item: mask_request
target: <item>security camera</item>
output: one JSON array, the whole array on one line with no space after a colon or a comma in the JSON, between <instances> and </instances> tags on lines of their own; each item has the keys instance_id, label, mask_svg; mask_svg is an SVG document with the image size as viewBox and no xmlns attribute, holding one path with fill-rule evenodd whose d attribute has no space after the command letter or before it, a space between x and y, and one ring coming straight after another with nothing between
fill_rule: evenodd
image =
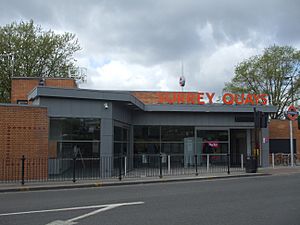
<instances>
[{"instance_id":1,"label":"security camera","mask_svg":"<svg viewBox=\"0 0 300 225\"><path fill-rule=\"evenodd\" d=\"M104 108L107 109L108 109L108 103L104 103Z\"/></svg>"}]
</instances>

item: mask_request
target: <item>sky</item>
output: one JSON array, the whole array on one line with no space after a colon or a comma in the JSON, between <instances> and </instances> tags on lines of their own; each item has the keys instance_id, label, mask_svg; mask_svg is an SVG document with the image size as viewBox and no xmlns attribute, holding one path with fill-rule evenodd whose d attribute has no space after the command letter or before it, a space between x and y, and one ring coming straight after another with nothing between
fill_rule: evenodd
<instances>
[{"instance_id":1,"label":"sky","mask_svg":"<svg viewBox=\"0 0 300 225\"><path fill-rule=\"evenodd\" d=\"M58 33L70 32L76 34L82 50L74 55L78 66L87 68L87 83L79 84L81 88L104 90L136 90L177 91L181 90L179 83L183 64L183 74L186 79L185 91L204 91L221 93L225 83L230 81L234 75L234 69L237 64L250 57L262 53L263 49L272 45L288 45L300 49L300 0L155 0L68 0L8 0L1 0L0 27L15 21L19 22L32 20L46 30L50 29Z\"/></svg>"}]
</instances>

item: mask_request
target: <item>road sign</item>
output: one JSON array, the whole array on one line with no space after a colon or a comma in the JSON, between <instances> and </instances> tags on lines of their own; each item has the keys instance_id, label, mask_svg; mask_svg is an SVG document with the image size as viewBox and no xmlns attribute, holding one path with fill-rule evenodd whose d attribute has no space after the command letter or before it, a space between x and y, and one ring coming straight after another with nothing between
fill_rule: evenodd
<instances>
[{"instance_id":1,"label":"road sign","mask_svg":"<svg viewBox=\"0 0 300 225\"><path fill-rule=\"evenodd\" d=\"M292 105L290 106L289 107L287 111L287 115L288 119L292 120L292 121L296 120L298 116L298 112L296 108Z\"/></svg>"}]
</instances>

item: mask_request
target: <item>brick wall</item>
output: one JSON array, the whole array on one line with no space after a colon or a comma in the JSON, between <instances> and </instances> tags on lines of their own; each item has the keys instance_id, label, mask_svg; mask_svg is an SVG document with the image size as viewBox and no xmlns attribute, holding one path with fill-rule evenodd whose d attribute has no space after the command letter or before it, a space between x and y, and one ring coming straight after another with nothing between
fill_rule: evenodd
<instances>
[{"instance_id":1,"label":"brick wall","mask_svg":"<svg viewBox=\"0 0 300 225\"><path fill-rule=\"evenodd\" d=\"M290 120L271 120L270 124L269 125L269 138L272 139L288 139L290 138L289 121ZM296 140L297 146L297 154L300 154L300 131L298 128L298 124L297 120L295 121L293 121L293 136Z\"/></svg>"},{"instance_id":2,"label":"brick wall","mask_svg":"<svg viewBox=\"0 0 300 225\"><path fill-rule=\"evenodd\" d=\"M27 96L29 92L35 88L35 87L39 85L39 82L41 78L13 78L12 80L11 95L11 103L17 103L17 100L27 100ZM69 88L78 88L74 79L64 78L45 78L45 82L44 86L54 87Z\"/></svg>"},{"instance_id":3,"label":"brick wall","mask_svg":"<svg viewBox=\"0 0 300 225\"><path fill-rule=\"evenodd\" d=\"M183 96L186 101L186 99L189 94L196 103L197 99L198 92L183 92L185 93L179 92L163 92L145 91L134 91L136 92L131 92L133 95L145 104L159 104L159 94L163 94L167 96L172 99L176 99L175 101L176 103L177 97L173 97L175 93L175 96L177 93L182 94L183 94ZM189 103L184 103L187 104Z\"/></svg>"},{"instance_id":4,"label":"brick wall","mask_svg":"<svg viewBox=\"0 0 300 225\"><path fill-rule=\"evenodd\" d=\"M0 105L0 180L6 179L20 179L21 171L21 158L23 154L26 158L25 175L25 179L42 179L48 177L48 122L47 109L40 107L21 106L11 105Z\"/></svg>"}]
</instances>

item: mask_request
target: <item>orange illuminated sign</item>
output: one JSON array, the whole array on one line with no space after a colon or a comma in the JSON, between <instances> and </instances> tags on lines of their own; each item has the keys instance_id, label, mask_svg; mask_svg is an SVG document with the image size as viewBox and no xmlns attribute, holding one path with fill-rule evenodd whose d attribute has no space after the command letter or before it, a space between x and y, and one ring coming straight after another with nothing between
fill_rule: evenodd
<instances>
[{"instance_id":1,"label":"orange illuminated sign","mask_svg":"<svg viewBox=\"0 0 300 225\"><path fill-rule=\"evenodd\" d=\"M200 105L207 104L213 104L214 102L215 93L209 92L197 92L199 93L191 92L159 92L157 93L158 103L161 104L196 104ZM232 104L241 105L249 105L247 104L255 105L259 104L264 105L266 105L268 101L267 99L268 95L266 94L247 94L243 93L241 94L225 93L222 97L222 102L227 105L234 105Z\"/></svg>"}]
</instances>

